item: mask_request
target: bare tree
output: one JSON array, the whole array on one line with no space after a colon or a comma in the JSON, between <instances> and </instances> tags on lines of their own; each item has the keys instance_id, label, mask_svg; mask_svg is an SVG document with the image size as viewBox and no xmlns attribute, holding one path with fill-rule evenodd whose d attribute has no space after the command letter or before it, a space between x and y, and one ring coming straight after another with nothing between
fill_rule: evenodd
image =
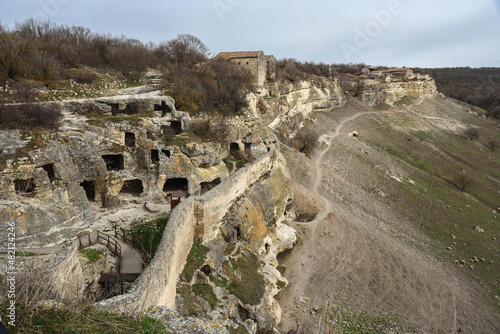
<instances>
[{"instance_id":1,"label":"bare tree","mask_svg":"<svg viewBox=\"0 0 500 334\"><path fill-rule=\"evenodd\" d=\"M303 128L298 131L293 140L294 147L301 152L305 153L307 155L311 155L317 147L319 142L319 134L311 128Z\"/></svg>"},{"instance_id":2,"label":"bare tree","mask_svg":"<svg viewBox=\"0 0 500 334\"><path fill-rule=\"evenodd\" d=\"M170 64L181 65L189 67L201 62L208 60L208 48L196 37L189 34L180 34L174 39L161 43L158 47L157 54L166 59Z\"/></svg>"},{"instance_id":3,"label":"bare tree","mask_svg":"<svg viewBox=\"0 0 500 334\"><path fill-rule=\"evenodd\" d=\"M474 140L475 140L479 139L479 135L480 137L478 130L474 128L467 128L464 132L464 134L469 141Z\"/></svg>"},{"instance_id":4,"label":"bare tree","mask_svg":"<svg viewBox=\"0 0 500 334\"><path fill-rule=\"evenodd\" d=\"M497 148L498 150L499 145L498 141L497 141L494 139L488 141L487 146L492 152L495 152Z\"/></svg>"},{"instance_id":5,"label":"bare tree","mask_svg":"<svg viewBox=\"0 0 500 334\"><path fill-rule=\"evenodd\" d=\"M461 174L456 176L455 179L455 183L458 188L462 193L471 187L473 183L473 179L468 175L464 173Z\"/></svg>"}]
</instances>

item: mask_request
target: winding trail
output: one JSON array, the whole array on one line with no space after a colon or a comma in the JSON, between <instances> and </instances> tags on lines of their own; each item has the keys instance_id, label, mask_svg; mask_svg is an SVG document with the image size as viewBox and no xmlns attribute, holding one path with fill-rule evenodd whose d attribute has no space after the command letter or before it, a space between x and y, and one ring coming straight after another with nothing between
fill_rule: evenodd
<instances>
[{"instance_id":1,"label":"winding trail","mask_svg":"<svg viewBox=\"0 0 500 334\"><path fill-rule=\"evenodd\" d=\"M314 231L319 224L324 221L327 217L332 211L332 206L330 200L321 195L319 190L323 177L323 170L321 166L323 159L325 155L329 150L333 142L340 134L342 129L346 123L352 121L361 116L369 114L380 114L380 112L370 111L366 112L361 112L356 114L341 121L334 132L326 135L329 137L326 148L321 151L313 162L316 172L315 180L312 189L314 194L324 202L324 206L322 210L317 214L315 219L311 222L303 223L298 224L312 226Z\"/></svg>"}]
</instances>

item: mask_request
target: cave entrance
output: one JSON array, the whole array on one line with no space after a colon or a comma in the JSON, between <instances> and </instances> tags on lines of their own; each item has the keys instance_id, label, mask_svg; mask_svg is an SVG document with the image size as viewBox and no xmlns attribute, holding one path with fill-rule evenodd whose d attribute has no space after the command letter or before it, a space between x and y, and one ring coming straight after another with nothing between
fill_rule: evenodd
<instances>
[{"instance_id":1,"label":"cave entrance","mask_svg":"<svg viewBox=\"0 0 500 334\"><path fill-rule=\"evenodd\" d=\"M94 181L90 181L84 180L80 185L84 190L86 194L88 201L94 202L95 200L95 183Z\"/></svg>"},{"instance_id":2,"label":"cave entrance","mask_svg":"<svg viewBox=\"0 0 500 334\"><path fill-rule=\"evenodd\" d=\"M172 157L171 156L171 151L166 149L162 149L162 153L168 158Z\"/></svg>"},{"instance_id":3,"label":"cave entrance","mask_svg":"<svg viewBox=\"0 0 500 334\"><path fill-rule=\"evenodd\" d=\"M240 145L238 143L234 142L232 143L230 143L230 155L232 156L234 154L238 152L240 152Z\"/></svg>"},{"instance_id":4,"label":"cave entrance","mask_svg":"<svg viewBox=\"0 0 500 334\"><path fill-rule=\"evenodd\" d=\"M114 171L123 170L124 168L124 157L120 154L116 155L103 155L102 158L105 161L106 165L108 171Z\"/></svg>"},{"instance_id":5,"label":"cave entrance","mask_svg":"<svg viewBox=\"0 0 500 334\"><path fill-rule=\"evenodd\" d=\"M155 111L162 111L162 117L169 113L172 113L172 109L171 108L165 101L161 101L161 104L159 105L155 105L154 108Z\"/></svg>"},{"instance_id":6,"label":"cave entrance","mask_svg":"<svg viewBox=\"0 0 500 334\"><path fill-rule=\"evenodd\" d=\"M135 197L139 197L143 192L144 191L142 181L138 179L134 179L136 180L129 180L125 181L120 191L120 194L127 194Z\"/></svg>"},{"instance_id":7,"label":"cave entrance","mask_svg":"<svg viewBox=\"0 0 500 334\"><path fill-rule=\"evenodd\" d=\"M151 159L151 163L154 164L158 164L159 162L159 151L157 149L153 149L152 151L151 149L151 155L150 153Z\"/></svg>"},{"instance_id":8,"label":"cave entrance","mask_svg":"<svg viewBox=\"0 0 500 334\"><path fill-rule=\"evenodd\" d=\"M180 191L187 192L188 190L188 180L185 178L174 178L170 179L167 179L164 184L163 189L164 193L171 193L176 191Z\"/></svg>"},{"instance_id":9,"label":"cave entrance","mask_svg":"<svg viewBox=\"0 0 500 334\"><path fill-rule=\"evenodd\" d=\"M179 121L171 121L171 125L170 126L174 131L175 135L181 134L183 132L182 127L182 123Z\"/></svg>"},{"instance_id":10,"label":"cave entrance","mask_svg":"<svg viewBox=\"0 0 500 334\"><path fill-rule=\"evenodd\" d=\"M252 152L252 144L250 143L245 143L245 154L248 156L250 156Z\"/></svg>"},{"instance_id":11,"label":"cave entrance","mask_svg":"<svg viewBox=\"0 0 500 334\"><path fill-rule=\"evenodd\" d=\"M170 139L177 134L176 133L176 132L171 126L163 125L162 124L161 128L163 136L164 136L168 139Z\"/></svg>"},{"instance_id":12,"label":"cave entrance","mask_svg":"<svg viewBox=\"0 0 500 334\"><path fill-rule=\"evenodd\" d=\"M201 190L200 193L202 195L209 191L221 183L221 182L220 178L216 178L216 179L210 182L204 182L200 183Z\"/></svg>"},{"instance_id":13,"label":"cave entrance","mask_svg":"<svg viewBox=\"0 0 500 334\"><path fill-rule=\"evenodd\" d=\"M125 144L127 147L134 148L135 146L136 139L135 137L135 133L127 132L125 134Z\"/></svg>"},{"instance_id":14,"label":"cave entrance","mask_svg":"<svg viewBox=\"0 0 500 334\"><path fill-rule=\"evenodd\" d=\"M35 195L35 189L34 178L30 178L28 179L18 179L14 180L16 194L27 197L34 197Z\"/></svg>"},{"instance_id":15,"label":"cave entrance","mask_svg":"<svg viewBox=\"0 0 500 334\"><path fill-rule=\"evenodd\" d=\"M40 167L46 172L51 183L55 180L55 172L54 165L52 164L48 164Z\"/></svg>"},{"instance_id":16,"label":"cave entrance","mask_svg":"<svg viewBox=\"0 0 500 334\"><path fill-rule=\"evenodd\" d=\"M120 109L119 104L109 104L111 107L111 112L113 116L114 116L122 112Z\"/></svg>"}]
</instances>

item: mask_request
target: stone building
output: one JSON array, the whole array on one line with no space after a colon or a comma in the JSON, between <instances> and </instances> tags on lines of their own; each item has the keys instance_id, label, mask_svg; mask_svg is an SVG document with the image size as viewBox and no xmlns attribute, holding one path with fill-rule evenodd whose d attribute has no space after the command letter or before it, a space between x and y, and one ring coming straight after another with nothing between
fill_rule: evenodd
<instances>
[{"instance_id":1,"label":"stone building","mask_svg":"<svg viewBox=\"0 0 500 334\"><path fill-rule=\"evenodd\" d=\"M243 66L251 73L254 79L253 84L259 93L262 91L265 83L268 79L274 79L276 76L276 58L272 55L265 55L263 51L240 51L238 52L221 52L214 57L213 60L227 60Z\"/></svg>"}]
</instances>

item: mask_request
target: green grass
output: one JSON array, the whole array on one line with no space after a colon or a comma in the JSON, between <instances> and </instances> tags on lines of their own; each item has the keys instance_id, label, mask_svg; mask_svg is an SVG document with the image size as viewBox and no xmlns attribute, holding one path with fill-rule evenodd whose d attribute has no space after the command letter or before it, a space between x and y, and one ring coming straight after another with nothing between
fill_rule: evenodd
<instances>
[{"instance_id":1,"label":"green grass","mask_svg":"<svg viewBox=\"0 0 500 334\"><path fill-rule=\"evenodd\" d=\"M256 305L260 300L264 292L264 280L262 275L258 271L259 264L257 257L253 254L246 255L241 254L236 260L232 260L232 265L225 263L225 270L230 280L218 279L211 276L211 280L217 285L227 289L229 293L240 299L243 303L251 305ZM241 280L235 275L234 271L239 271L241 275Z\"/></svg>"},{"instance_id":2,"label":"green grass","mask_svg":"<svg viewBox=\"0 0 500 334\"><path fill-rule=\"evenodd\" d=\"M334 305L329 307L327 313L326 320L328 327L337 333L350 334L363 334L386 333L388 329L393 329L398 327L394 317L387 315L372 315L363 310L358 310L342 305ZM405 331L405 333L412 333L409 331Z\"/></svg>"},{"instance_id":3,"label":"green grass","mask_svg":"<svg viewBox=\"0 0 500 334\"><path fill-rule=\"evenodd\" d=\"M500 265L500 250L497 242L492 239L500 237L500 225L491 210L498 208L499 203L498 184L489 178L500 179L500 152L492 152L480 144L486 144L488 139L498 133L491 121L471 117L470 122L477 127L484 138L480 137L479 142L469 141L464 138L459 131L429 129L425 130L414 128L410 125L403 130L397 123L401 116L377 115L364 118L358 126L358 130L364 133L363 142L379 152L408 172L413 185L406 180L399 182L374 170L366 171L373 174L374 188L382 188L386 196L382 201L396 208L435 242L428 246L438 260L451 263L455 260L468 260L475 256L487 260L475 264L473 271L466 271L471 275L479 275L492 285L492 295L500 292ZM458 190L455 179L464 171L474 180L474 184L463 193ZM475 226L480 226L486 232L482 233L474 231ZM492 296L494 303L500 309L499 301ZM364 166L367 162L357 161L357 166ZM446 250L453 242L457 243L450 251ZM465 270L468 266L458 266Z\"/></svg>"},{"instance_id":4,"label":"green grass","mask_svg":"<svg viewBox=\"0 0 500 334\"><path fill-rule=\"evenodd\" d=\"M194 286L185 285L177 289L177 293L181 296L184 304L184 308L185 308L189 315L196 316L203 312L198 297L208 302L212 311L215 309L219 301L217 298L210 285L198 283L193 285Z\"/></svg>"},{"instance_id":5,"label":"green grass","mask_svg":"<svg viewBox=\"0 0 500 334\"><path fill-rule=\"evenodd\" d=\"M190 282L195 272L200 268L204 261L208 248L203 245L200 239L195 239L193 243L192 247L188 256L186 264L180 277L185 281Z\"/></svg>"},{"instance_id":6,"label":"green grass","mask_svg":"<svg viewBox=\"0 0 500 334\"><path fill-rule=\"evenodd\" d=\"M131 227L128 231L128 233L138 244L141 249L148 254L153 258L160 243L163 235L164 230L168 222L168 219L160 217L152 220L140 220L133 223Z\"/></svg>"},{"instance_id":7,"label":"green grass","mask_svg":"<svg viewBox=\"0 0 500 334\"><path fill-rule=\"evenodd\" d=\"M218 300L211 286L206 284L195 284L192 286L192 290L194 294L200 297L208 302L213 311L218 303Z\"/></svg>"},{"instance_id":8,"label":"green grass","mask_svg":"<svg viewBox=\"0 0 500 334\"><path fill-rule=\"evenodd\" d=\"M79 251L80 254L84 256L87 260L87 264L91 264L95 263L102 258L104 252L102 251L104 250L96 249L92 249L88 248L90 249L84 249Z\"/></svg>"},{"instance_id":9,"label":"green grass","mask_svg":"<svg viewBox=\"0 0 500 334\"><path fill-rule=\"evenodd\" d=\"M225 328L232 334L248 334L248 331L244 325L239 325L237 328L233 328L228 326Z\"/></svg>"},{"instance_id":10,"label":"green grass","mask_svg":"<svg viewBox=\"0 0 500 334\"><path fill-rule=\"evenodd\" d=\"M296 220L299 222L313 222L317 215L317 213L303 211L301 210L297 210L296 213Z\"/></svg>"},{"instance_id":11,"label":"green grass","mask_svg":"<svg viewBox=\"0 0 500 334\"><path fill-rule=\"evenodd\" d=\"M36 309L31 312L27 312L21 307L18 308L18 316L15 327L7 326L7 329L13 334L20 333L43 334L89 334L100 333L104 334L133 333L158 334L165 333L165 329L163 325L155 320L147 317L136 319L120 315L100 312L91 307L73 306L61 310L55 309L44 310L42 309ZM7 319L3 314L2 319ZM1 309L5 310L6 306Z\"/></svg>"}]
</instances>

